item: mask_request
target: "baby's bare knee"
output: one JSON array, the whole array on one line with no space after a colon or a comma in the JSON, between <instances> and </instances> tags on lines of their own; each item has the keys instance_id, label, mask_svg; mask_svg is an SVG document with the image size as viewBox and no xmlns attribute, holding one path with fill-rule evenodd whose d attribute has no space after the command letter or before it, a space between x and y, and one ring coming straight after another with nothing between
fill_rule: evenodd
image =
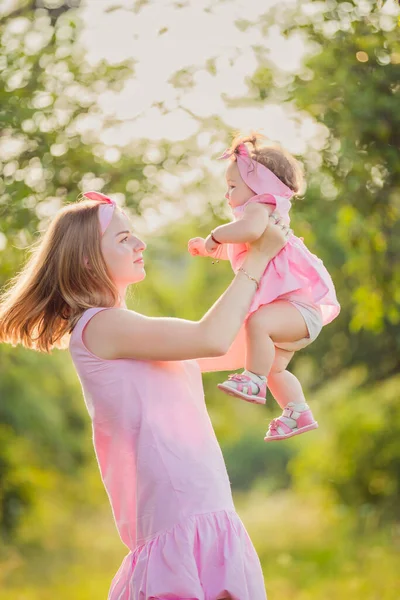
<instances>
[{"instance_id":1,"label":"baby's bare knee","mask_svg":"<svg viewBox=\"0 0 400 600\"><path fill-rule=\"evenodd\" d=\"M252 333L258 333L261 329L264 333L268 333L268 321L262 311L258 310L250 315L247 321L247 327L248 331Z\"/></svg>"}]
</instances>

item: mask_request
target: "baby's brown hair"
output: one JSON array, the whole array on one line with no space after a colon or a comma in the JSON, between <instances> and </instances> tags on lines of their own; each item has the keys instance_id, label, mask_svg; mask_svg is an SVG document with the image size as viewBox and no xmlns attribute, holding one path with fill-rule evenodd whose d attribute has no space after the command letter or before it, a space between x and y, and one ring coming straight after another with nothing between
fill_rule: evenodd
<instances>
[{"instance_id":1,"label":"baby's brown hair","mask_svg":"<svg viewBox=\"0 0 400 600\"><path fill-rule=\"evenodd\" d=\"M253 133L248 136L237 135L232 142L230 149L235 154L240 144L250 144L252 148L248 148L251 158L266 167L272 172L288 187L295 193L299 192L302 186L303 180L302 170L299 163L292 155L277 144L270 144L260 145L258 142L266 137L258 133Z\"/></svg>"}]
</instances>

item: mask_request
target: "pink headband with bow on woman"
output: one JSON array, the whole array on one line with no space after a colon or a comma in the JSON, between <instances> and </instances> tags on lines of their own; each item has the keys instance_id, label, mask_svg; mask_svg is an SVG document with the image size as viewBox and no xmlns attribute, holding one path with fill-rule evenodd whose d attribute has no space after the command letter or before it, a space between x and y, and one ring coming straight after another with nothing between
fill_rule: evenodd
<instances>
[{"instance_id":1,"label":"pink headband with bow on woman","mask_svg":"<svg viewBox=\"0 0 400 600\"><path fill-rule=\"evenodd\" d=\"M117 206L115 201L107 196L99 192L94 191L84 192L83 197L87 199L97 201L101 203L99 207L98 213L101 233L102 236L111 222L115 207Z\"/></svg>"},{"instance_id":2,"label":"pink headband with bow on woman","mask_svg":"<svg viewBox=\"0 0 400 600\"><path fill-rule=\"evenodd\" d=\"M269 169L260 163L252 159L248 150L245 144L242 143L234 150L227 149L218 159L226 159L231 158L236 159L240 174L247 186L258 195L265 194L269 194L289 199L294 195L294 192L287 186Z\"/></svg>"}]
</instances>

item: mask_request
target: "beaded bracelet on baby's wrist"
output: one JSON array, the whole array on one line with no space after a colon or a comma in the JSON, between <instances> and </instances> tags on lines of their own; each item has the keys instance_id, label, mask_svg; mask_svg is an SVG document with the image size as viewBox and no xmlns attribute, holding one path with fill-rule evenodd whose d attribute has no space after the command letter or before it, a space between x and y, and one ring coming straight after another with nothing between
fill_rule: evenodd
<instances>
[{"instance_id":1,"label":"beaded bracelet on baby's wrist","mask_svg":"<svg viewBox=\"0 0 400 600\"><path fill-rule=\"evenodd\" d=\"M221 245L221 241L220 243L214 236L214 231L212 231L210 235L211 238L214 242L215 243L218 245Z\"/></svg>"},{"instance_id":2,"label":"beaded bracelet on baby's wrist","mask_svg":"<svg viewBox=\"0 0 400 600\"><path fill-rule=\"evenodd\" d=\"M219 246L223 245L222 244L222 243L217 240L214 235L214 231L213 230L210 234L211 239ZM215 263L219 263L219 260L217 259L214 261L213 259L212 264L214 265Z\"/></svg>"}]
</instances>

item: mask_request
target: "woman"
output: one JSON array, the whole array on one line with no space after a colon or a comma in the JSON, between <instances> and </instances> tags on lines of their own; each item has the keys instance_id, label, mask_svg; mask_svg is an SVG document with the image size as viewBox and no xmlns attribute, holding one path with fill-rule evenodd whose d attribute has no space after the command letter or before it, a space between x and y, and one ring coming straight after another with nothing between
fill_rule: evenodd
<instances>
[{"instance_id":1,"label":"woman","mask_svg":"<svg viewBox=\"0 0 400 600\"><path fill-rule=\"evenodd\" d=\"M12 282L0 305L0 341L23 345L45 352L56 346L63 346L69 337L69 349L81 382L88 410L92 420L94 445L103 481L109 496L120 537L130 550L112 583L108 600L192 599L201 600L261 600L266 598L260 563L245 529L234 509L229 481L222 455L206 410L200 369L201 359L221 356L221 368L229 359L229 350L237 336L267 264L284 247L289 230L273 218L261 238L253 243L245 262L226 291L199 321L169 318L151 318L126 309L125 297L128 286L145 278L143 254L147 246L132 233L130 222L110 198L96 192L87 192L83 201L65 207L58 213L26 267Z\"/></svg>"}]
</instances>

